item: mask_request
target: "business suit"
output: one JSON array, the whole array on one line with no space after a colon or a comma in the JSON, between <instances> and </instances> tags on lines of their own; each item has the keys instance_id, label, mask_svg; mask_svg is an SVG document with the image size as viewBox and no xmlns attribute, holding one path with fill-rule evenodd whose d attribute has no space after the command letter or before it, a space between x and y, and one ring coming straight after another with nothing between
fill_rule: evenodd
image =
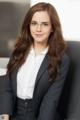
<instances>
[{"instance_id":1,"label":"business suit","mask_svg":"<svg viewBox=\"0 0 80 120\"><path fill-rule=\"evenodd\" d=\"M59 74L54 83L52 79L52 81L49 81L50 79L48 71L48 56L46 55L39 70L36 80L35 87L33 95L32 103L33 105L34 115L34 119L33 118L33 116L29 117L27 120L35 120L35 119L38 120L56 120L56 116L58 115L57 110L58 101L61 93L61 91L63 87L67 73L69 66L69 59L67 55L65 54L62 59L62 63L59 67L59 71L58 75ZM14 114L14 110L13 112L15 105L16 98L17 92L17 81L16 81L18 69L17 67L16 70L13 71L10 77L8 74L5 77L4 88L1 95L0 96L0 114L6 113L10 115ZM30 112L26 113L29 114L29 113Z\"/></svg>"}]
</instances>

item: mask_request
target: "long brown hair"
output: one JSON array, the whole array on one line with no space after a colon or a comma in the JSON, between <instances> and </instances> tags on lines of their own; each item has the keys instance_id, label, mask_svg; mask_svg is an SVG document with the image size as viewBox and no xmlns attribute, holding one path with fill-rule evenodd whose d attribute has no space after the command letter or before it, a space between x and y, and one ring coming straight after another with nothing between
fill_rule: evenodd
<instances>
[{"instance_id":1,"label":"long brown hair","mask_svg":"<svg viewBox=\"0 0 80 120\"><path fill-rule=\"evenodd\" d=\"M29 52L30 48L33 43L34 42L32 37L30 33L30 24L33 16L35 12L40 11L47 11L50 18L51 23L53 31L53 33L52 31L49 37L48 43L49 47L48 53L49 61L49 72L51 77L53 77L53 74L55 78L58 72L58 65L59 65L61 61L61 57L64 53L66 46L62 33L60 21L56 10L51 4L43 2L39 2L41 3L38 3L30 8L25 17L22 25L21 33L15 45L15 48L12 54L12 56L8 64L7 69L8 67L8 72L14 71L13 70L17 67L19 67L24 63L27 56Z\"/></svg>"}]
</instances>

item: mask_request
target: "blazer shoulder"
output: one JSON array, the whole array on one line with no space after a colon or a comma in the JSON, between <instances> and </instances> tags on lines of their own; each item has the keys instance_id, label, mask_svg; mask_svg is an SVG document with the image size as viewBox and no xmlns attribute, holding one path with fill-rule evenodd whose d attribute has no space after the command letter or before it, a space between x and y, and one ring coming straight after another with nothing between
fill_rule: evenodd
<instances>
[{"instance_id":1,"label":"blazer shoulder","mask_svg":"<svg viewBox=\"0 0 80 120\"><path fill-rule=\"evenodd\" d=\"M70 58L69 57L65 52L62 57L61 63L63 63L60 65L68 65L69 67L70 62Z\"/></svg>"}]
</instances>

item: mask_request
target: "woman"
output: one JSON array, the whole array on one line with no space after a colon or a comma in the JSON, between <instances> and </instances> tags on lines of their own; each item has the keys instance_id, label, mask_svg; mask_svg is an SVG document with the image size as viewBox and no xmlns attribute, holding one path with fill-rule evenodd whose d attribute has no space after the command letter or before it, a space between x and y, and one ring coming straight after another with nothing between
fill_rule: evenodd
<instances>
[{"instance_id":1,"label":"woman","mask_svg":"<svg viewBox=\"0 0 80 120\"><path fill-rule=\"evenodd\" d=\"M59 113L57 112L57 108L62 89L64 84L67 73L69 66L69 59L65 52L66 48L66 45L63 38L61 28L60 21L57 13L55 9L51 4L42 2L31 7L26 15L23 23L22 26L21 34L18 40L15 45L15 48L13 52L10 60L7 67L7 73L5 77L4 88L3 92L0 96L0 114L2 114L2 118L5 120L53 120L58 119L55 117L59 116Z\"/></svg>"}]
</instances>

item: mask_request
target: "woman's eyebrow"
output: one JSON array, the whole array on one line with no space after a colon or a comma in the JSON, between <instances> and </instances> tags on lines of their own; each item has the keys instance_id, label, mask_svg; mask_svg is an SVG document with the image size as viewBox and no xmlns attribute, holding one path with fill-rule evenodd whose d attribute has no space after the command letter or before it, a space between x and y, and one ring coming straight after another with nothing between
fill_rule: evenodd
<instances>
[{"instance_id":1,"label":"woman's eyebrow","mask_svg":"<svg viewBox=\"0 0 80 120\"><path fill-rule=\"evenodd\" d=\"M43 21L40 23L51 23L48 21ZM38 21L33 20L30 22L37 22L38 24Z\"/></svg>"}]
</instances>

